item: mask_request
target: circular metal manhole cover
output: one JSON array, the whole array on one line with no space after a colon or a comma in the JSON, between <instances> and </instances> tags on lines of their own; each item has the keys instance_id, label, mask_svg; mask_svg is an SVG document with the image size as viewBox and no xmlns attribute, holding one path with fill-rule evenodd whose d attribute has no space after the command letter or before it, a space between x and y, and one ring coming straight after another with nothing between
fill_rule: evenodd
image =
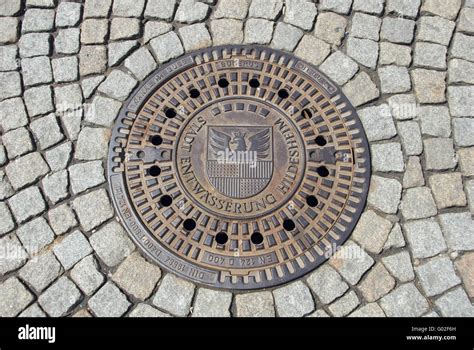
<instances>
[{"instance_id":1,"label":"circular metal manhole cover","mask_svg":"<svg viewBox=\"0 0 474 350\"><path fill-rule=\"evenodd\" d=\"M365 205L370 174L370 161L367 141L356 112L342 92L313 66L289 54L268 48L244 46L226 46L201 50L182 57L159 69L140 86L121 111L112 135L109 153L108 176L112 196L122 222L139 246L159 265L197 283L220 288L237 289L253 289L273 286L287 282L301 276L324 262L350 235Z\"/></svg>"}]
</instances>

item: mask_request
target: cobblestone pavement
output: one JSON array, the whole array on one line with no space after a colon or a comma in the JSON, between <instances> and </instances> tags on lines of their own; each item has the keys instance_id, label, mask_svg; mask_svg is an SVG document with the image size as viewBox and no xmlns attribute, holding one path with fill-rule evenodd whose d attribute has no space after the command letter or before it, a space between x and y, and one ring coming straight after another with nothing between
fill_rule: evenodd
<instances>
[{"instance_id":1,"label":"cobblestone pavement","mask_svg":"<svg viewBox=\"0 0 474 350\"><path fill-rule=\"evenodd\" d=\"M474 205L474 0L316 0L226 0L197 2L193 0L96 0L74 1L37 0L0 0L0 316L315 316L474 316L474 224L472 218ZM373 171L367 207L350 240L344 246L341 252L358 251L357 259L334 258L303 279L272 290L235 294L203 288L167 273L143 258L116 219L105 182L104 169L110 129L122 104L139 82L164 62L198 48L229 43L261 44L292 52L314 64L341 86L358 111L371 144Z\"/></svg>"}]
</instances>

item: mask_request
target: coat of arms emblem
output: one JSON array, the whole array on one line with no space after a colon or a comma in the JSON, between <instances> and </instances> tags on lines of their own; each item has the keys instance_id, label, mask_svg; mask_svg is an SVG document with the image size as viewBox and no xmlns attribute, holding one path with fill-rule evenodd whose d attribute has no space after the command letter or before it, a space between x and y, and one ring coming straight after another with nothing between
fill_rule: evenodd
<instances>
[{"instance_id":1,"label":"coat of arms emblem","mask_svg":"<svg viewBox=\"0 0 474 350\"><path fill-rule=\"evenodd\" d=\"M248 127L244 126L208 126L207 131L207 174L210 181L217 191L228 197L241 199L253 196L262 191L269 183L273 174L273 132L271 127L257 126Z\"/></svg>"}]
</instances>

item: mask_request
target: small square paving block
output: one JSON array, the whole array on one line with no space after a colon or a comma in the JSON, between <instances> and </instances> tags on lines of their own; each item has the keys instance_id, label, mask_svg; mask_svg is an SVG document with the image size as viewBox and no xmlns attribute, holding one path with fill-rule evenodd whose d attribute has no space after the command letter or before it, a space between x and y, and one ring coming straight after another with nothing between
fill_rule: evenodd
<instances>
[{"instance_id":1,"label":"small square paving block","mask_svg":"<svg viewBox=\"0 0 474 350\"><path fill-rule=\"evenodd\" d=\"M461 173L451 173L447 174L437 174L430 176L429 180L430 186L434 196L437 205L439 209L450 208L448 207L465 206L467 202L466 196L463 190L463 186Z\"/></svg>"},{"instance_id":2,"label":"small square paving block","mask_svg":"<svg viewBox=\"0 0 474 350\"><path fill-rule=\"evenodd\" d=\"M453 140L448 138L432 138L424 140L424 153L426 165L426 169L431 170L445 170L454 168L456 166L457 162L454 149Z\"/></svg>"}]
</instances>

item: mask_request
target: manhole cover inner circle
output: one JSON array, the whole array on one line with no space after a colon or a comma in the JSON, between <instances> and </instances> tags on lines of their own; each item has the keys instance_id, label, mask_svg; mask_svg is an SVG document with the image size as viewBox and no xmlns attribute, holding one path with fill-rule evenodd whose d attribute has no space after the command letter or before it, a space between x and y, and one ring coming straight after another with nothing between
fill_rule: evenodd
<instances>
[{"instance_id":1,"label":"manhole cover inner circle","mask_svg":"<svg viewBox=\"0 0 474 350\"><path fill-rule=\"evenodd\" d=\"M142 84L122 109L112 135L109 152L108 177L112 196L120 218L132 238L159 265L197 283L226 289L253 289L274 286L298 278L324 262L350 235L365 205L370 173L370 163L367 140L355 111L339 89L313 66L289 54L262 47L228 46L201 50L182 57L159 69Z\"/></svg>"}]
</instances>

